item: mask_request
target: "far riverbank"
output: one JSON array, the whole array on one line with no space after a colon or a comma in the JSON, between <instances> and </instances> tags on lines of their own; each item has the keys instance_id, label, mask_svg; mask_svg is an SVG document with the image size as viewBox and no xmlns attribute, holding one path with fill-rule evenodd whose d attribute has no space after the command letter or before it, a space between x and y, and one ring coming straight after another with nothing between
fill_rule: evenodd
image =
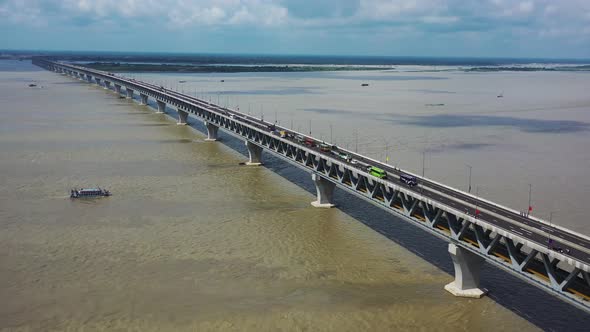
<instances>
[{"instance_id":1,"label":"far riverbank","mask_svg":"<svg viewBox=\"0 0 590 332\"><path fill-rule=\"evenodd\" d=\"M129 63L107 62L91 62L83 65L94 69L111 72L168 72L191 73L231 73L254 72L309 72L332 71L365 71L388 70L393 69L390 67L347 66L298 65L196 65L174 64Z\"/></svg>"}]
</instances>

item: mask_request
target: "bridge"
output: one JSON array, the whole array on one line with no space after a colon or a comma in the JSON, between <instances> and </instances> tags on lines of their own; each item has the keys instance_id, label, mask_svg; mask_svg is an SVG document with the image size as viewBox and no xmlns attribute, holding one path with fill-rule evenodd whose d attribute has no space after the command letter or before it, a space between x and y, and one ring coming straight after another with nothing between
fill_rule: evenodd
<instances>
[{"instance_id":1,"label":"bridge","mask_svg":"<svg viewBox=\"0 0 590 332\"><path fill-rule=\"evenodd\" d=\"M447 241L455 272L455 279L443 288L456 296L478 298L484 295L488 290L480 288L480 267L485 262L511 273L561 299L590 312L590 238L578 233L531 216L526 216L515 210L392 166L264 120L159 86L126 77L41 57L33 58L34 64L43 68L102 86L108 90L113 89L119 95L124 92L127 98L132 99L138 94L140 103L147 106L149 98L156 100L157 112L163 113L168 105L176 109L179 125L187 124L190 118L202 120L207 130L207 141L217 141L219 129L244 141L250 156L245 165L261 165L264 151L310 173L317 190L317 200L311 204L319 208L334 207L333 191L337 187L359 197L409 223Z\"/></svg>"}]
</instances>

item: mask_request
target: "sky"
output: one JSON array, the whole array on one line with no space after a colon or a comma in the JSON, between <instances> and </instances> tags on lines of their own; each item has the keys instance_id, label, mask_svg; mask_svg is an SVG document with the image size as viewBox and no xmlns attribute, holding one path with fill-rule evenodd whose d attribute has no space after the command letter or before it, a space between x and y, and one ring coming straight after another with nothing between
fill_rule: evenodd
<instances>
[{"instance_id":1,"label":"sky","mask_svg":"<svg viewBox=\"0 0 590 332\"><path fill-rule=\"evenodd\" d=\"M590 58L590 0L316 0L0 0L0 49L27 50L51 50L145 52L286 54L406 56L557 58Z\"/></svg>"}]
</instances>

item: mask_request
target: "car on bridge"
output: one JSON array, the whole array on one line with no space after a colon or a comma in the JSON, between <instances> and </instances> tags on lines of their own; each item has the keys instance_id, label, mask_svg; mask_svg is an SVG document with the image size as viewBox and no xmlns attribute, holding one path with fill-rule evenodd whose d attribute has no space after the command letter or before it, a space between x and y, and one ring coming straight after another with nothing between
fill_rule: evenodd
<instances>
[{"instance_id":1,"label":"car on bridge","mask_svg":"<svg viewBox=\"0 0 590 332\"><path fill-rule=\"evenodd\" d=\"M416 186L417 184L417 178L414 176L408 174L402 173L400 176L400 181L406 184L411 187Z\"/></svg>"},{"instance_id":2,"label":"car on bridge","mask_svg":"<svg viewBox=\"0 0 590 332\"><path fill-rule=\"evenodd\" d=\"M321 143L320 146L320 150L323 152L330 152L332 150L332 146L328 144L324 143Z\"/></svg>"},{"instance_id":3,"label":"car on bridge","mask_svg":"<svg viewBox=\"0 0 590 332\"><path fill-rule=\"evenodd\" d=\"M303 142L306 146L310 147L314 147L316 146L316 142L313 139L306 137Z\"/></svg>"}]
</instances>

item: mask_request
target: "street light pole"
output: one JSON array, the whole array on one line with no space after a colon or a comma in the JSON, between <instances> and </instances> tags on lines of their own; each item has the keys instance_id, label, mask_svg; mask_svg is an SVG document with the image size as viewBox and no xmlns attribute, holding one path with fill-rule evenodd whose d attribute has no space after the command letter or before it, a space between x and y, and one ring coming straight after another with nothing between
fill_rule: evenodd
<instances>
[{"instance_id":1,"label":"street light pole","mask_svg":"<svg viewBox=\"0 0 590 332\"><path fill-rule=\"evenodd\" d=\"M469 169L469 181L468 190L469 194L471 190L471 186L472 170L472 166L468 165L466 165Z\"/></svg>"},{"instance_id":2,"label":"street light pole","mask_svg":"<svg viewBox=\"0 0 590 332\"><path fill-rule=\"evenodd\" d=\"M548 231L548 245L549 249L552 249L552 241L551 237L552 229L552 218L554 213L552 210L550 213L549 219L550 229Z\"/></svg>"},{"instance_id":3,"label":"street light pole","mask_svg":"<svg viewBox=\"0 0 590 332\"><path fill-rule=\"evenodd\" d=\"M333 144L333 128L331 122L330 125L330 143Z\"/></svg>"},{"instance_id":4,"label":"street light pole","mask_svg":"<svg viewBox=\"0 0 590 332\"><path fill-rule=\"evenodd\" d=\"M423 151L422 154L422 178L426 177L425 176L425 151ZM423 184L421 180L420 189L421 195L423 192L424 184Z\"/></svg>"},{"instance_id":5,"label":"street light pole","mask_svg":"<svg viewBox=\"0 0 590 332\"><path fill-rule=\"evenodd\" d=\"M531 198L532 188L532 184L529 184L529 198L528 200L527 215L526 215L528 218L531 210Z\"/></svg>"},{"instance_id":6,"label":"street light pole","mask_svg":"<svg viewBox=\"0 0 590 332\"><path fill-rule=\"evenodd\" d=\"M479 192L479 186L476 186L476 192L475 209L475 216L474 216L477 220L478 216L478 208Z\"/></svg>"},{"instance_id":7,"label":"street light pole","mask_svg":"<svg viewBox=\"0 0 590 332\"><path fill-rule=\"evenodd\" d=\"M388 143L389 142L385 141L385 161L387 165L389 160L388 151Z\"/></svg>"},{"instance_id":8,"label":"street light pole","mask_svg":"<svg viewBox=\"0 0 590 332\"><path fill-rule=\"evenodd\" d=\"M422 154L422 178L424 178L425 174L425 151L423 151Z\"/></svg>"}]
</instances>

